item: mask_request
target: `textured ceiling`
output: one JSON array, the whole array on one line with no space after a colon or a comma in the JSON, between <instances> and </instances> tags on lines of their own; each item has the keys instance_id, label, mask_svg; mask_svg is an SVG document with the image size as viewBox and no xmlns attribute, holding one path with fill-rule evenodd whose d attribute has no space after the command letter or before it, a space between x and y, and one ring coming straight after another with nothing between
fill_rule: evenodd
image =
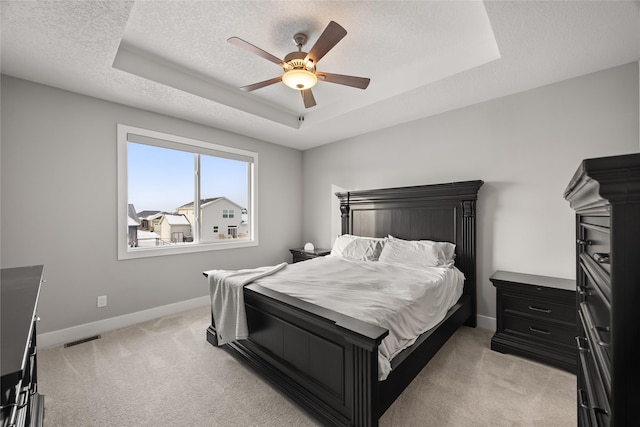
<instances>
[{"instance_id":1,"label":"textured ceiling","mask_svg":"<svg viewBox=\"0 0 640 427\"><path fill-rule=\"evenodd\" d=\"M299 149L304 149L533 88L640 59L640 2L627 2L423 1L322 2L310 1L287 2L201 1L1 1L1 71L5 74L197 122ZM238 87L282 75L279 66L225 42L230 36L237 36L280 58L294 50L293 34L304 31L308 36L307 51L332 19L349 32L318 64L317 70L372 78L366 91L320 81L313 90L318 106L306 110L298 93L280 83L249 93L241 92Z\"/></svg>"}]
</instances>

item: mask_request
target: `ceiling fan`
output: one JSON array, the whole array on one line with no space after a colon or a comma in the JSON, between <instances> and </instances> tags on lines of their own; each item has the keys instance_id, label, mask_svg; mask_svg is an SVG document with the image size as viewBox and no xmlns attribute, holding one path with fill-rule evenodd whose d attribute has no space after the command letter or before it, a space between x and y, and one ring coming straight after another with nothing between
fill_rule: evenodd
<instances>
[{"instance_id":1,"label":"ceiling fan","mask_svg":"<svg viewBox=\"0 0 640 427\"><path fill-rule=\"evenodd\" d=\"M230 37L227 42L253 53L282 67L284 71L284 75L239 88L245 91L251 91L277 83L282 82L293 89L300 91L306 109L317 105L311 89L319 80L326 82L344 85L366 90L370 80L369 78L350 76L316 71L316 66L320 59L336 45L340 40L346 36L347 32L344 28L332 20L325 29L309 52L302 51L302 47L307 41L307 34L299 33L295 34L293 39L299 50L287 54L283 60L237 37Z\"/></svg>"}]
</instances>

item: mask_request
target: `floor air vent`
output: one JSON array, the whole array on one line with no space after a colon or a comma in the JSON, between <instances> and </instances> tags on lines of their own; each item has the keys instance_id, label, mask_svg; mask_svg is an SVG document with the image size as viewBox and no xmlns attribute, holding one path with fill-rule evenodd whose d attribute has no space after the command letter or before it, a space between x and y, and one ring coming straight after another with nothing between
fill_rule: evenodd
<instances>
[{"instance_id":1,"label":"floor air vent","mask_svg":"<svg viewBox=\"0 0 640 427\"><path fill-rule=\"evenodd\" d=\"M73 346L87 342L99 339L102 337L100 335L96 335L94 336L93 336L85 338L71 342L64 344L64 346L65 348Z\"/></svg>"}]
</instances>

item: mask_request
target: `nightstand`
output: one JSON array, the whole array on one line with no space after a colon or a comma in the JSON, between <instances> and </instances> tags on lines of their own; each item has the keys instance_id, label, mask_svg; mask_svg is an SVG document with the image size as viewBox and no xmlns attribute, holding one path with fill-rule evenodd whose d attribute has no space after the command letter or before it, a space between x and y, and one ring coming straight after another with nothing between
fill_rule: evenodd
<instances>
[{"instance_id":1,"label":"nightstand","mask_svg":"<svg viewBox=\"0 0 640 427\"><path fill-rule=\"evenodd\" d=\"M497 329L491 341L491 349L503 353L518 355L576 373L577 352L575 339L576 333L576 300L574 280L501 271L497 271L489 278L496 288Z\"/></svg>"},{"instance_id":2,"label":"nightstand","mask_svg":"<svg viewBox=\"0 0 640 427\"><path fill-rule=\"evenodd\" d=\"M293 259L293 263L308 260L314 258L328 255L332 251L329 249L321 249L317 248L312 251L305 251L303 247L299 248L290 249Z\"/></svg>"}]
</instances>

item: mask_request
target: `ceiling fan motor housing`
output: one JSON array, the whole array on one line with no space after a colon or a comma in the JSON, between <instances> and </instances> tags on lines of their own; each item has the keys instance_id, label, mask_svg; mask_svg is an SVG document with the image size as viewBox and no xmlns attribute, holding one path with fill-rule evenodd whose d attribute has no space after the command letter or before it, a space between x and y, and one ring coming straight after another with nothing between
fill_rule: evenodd
<instances>
[{"instance_id":1,"label":"ceiling fan motor housing","mask_svg":"<svg viewBox=\"0 0 640 427\"><path fill-rule=\"evenodd\" d=\"M301 51L296 51L290 53L285 56L284 60L285 66L283 67L285 72L286 71L292 70L296 69L309 71L315 73L316 69L315 64L311 61L306 62L306 64L304 60L308 53Z\"/></svg>"}]
</instances>

